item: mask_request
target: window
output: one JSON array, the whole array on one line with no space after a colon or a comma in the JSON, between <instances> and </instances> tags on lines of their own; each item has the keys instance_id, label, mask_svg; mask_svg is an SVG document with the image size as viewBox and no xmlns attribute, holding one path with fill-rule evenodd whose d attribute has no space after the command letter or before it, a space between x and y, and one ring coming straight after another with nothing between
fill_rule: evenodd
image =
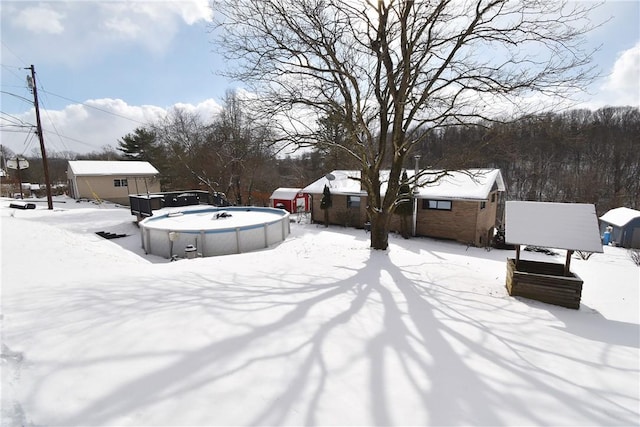
<instances>
[{"instance_id":1,"label":"window","mask_svg":"<svg viewBox=\"0 0 640 427\"><path fill-rule=\"evenodd\" d=\"M422 203L422 207L423 209L446 210L451 210L452 208L452 201L448 200L430 200L424 199Z\"/></svg>"},{"instance_id":2,"label":"window","mask_svg":"<svg viewBox=\"0 0 640 427\"><path fill-rule=\"evenodd\" d=\"M492 193L491 196L491 203L494 203L496 200L496 193Z\"/></svg>"},{"instance_id":3,"label":"window","mask_svg":"<svg viewBox=\"0 0 640 427\"><path fill-rule=\"evenodd\" d=\"M347 196L347 207L350 208L359 208L360 206L361 198L358 196Z\"/></svg>"},{"instance_id":4,"label":"window","mask_svg":"<svg viewBox=\"0 0 640 427\"><path fill-rule=\"evenodd\" d=\"M480 208L481 210L486 208L486 201L481 201L480 204Z\"/></svg>"},{"instance_id":5,"label":"window","mask_svg":"<svg viewBox=\"0 0 640 427\"><path fill-rule=\"evenodd\" d=\"M114 179L114 187L127 187L127 179Z\"/></svg>"}]
</instances>

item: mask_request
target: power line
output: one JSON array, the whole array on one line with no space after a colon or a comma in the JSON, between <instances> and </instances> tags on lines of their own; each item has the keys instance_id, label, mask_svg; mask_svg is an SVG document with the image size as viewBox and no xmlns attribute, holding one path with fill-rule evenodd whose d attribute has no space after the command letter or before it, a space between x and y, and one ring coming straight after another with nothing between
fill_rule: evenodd
<instances>
[{"instance_id":1,"label":"power line","mask_svg":"<svg viewBox=\"0 0 640 427\"><path fill-rule=\"evenodd\" d=\"M25 64L28 62L24 60L9 47L4 41L0 40L0 43L11 53L22 63Z\"/></svg>"},{"instance_id":2,"label":"power line","mask_svg":"<svg viewBox=\"0 0 640 427\"><path fill-rule=\"evenodd\" d=\"M14 70L19 70L23 68L23 67L12 66L4 64L0 64L1 67L7 71L15 76L16 78L21 79L24 77L22 76L17 74Z\"/></svg>"},{"instance_id":3,"label":"power line","mask_svg":"<svg viewBox=\"0 0 640 427\"><path fill-rule=\"evenodd\" d=\"M0 114L7 117L0 117L0 120L4 120L10 123L14 123L16 126L25 127L32 127L36 126L32 124L24 121L21 119L10 114L0 111Z\"/></svg>"},{"instance_id":4,"label":"power line","mask_svg":"<svg viewBox=\"0 0 640 427\"><path fill-rule=\"evenodd\" d=\"M63 138L69 140L88 146L94 148L101 148L97 146L78 139L61 134L56 131L54 134L58 136L59 138ZM53 132L46 131L43 131L47 134L49 134ZM67 147L67 151L72 151L68 149Z\"/></svg>"},{"instance_id":5,"label":"power line","mask_svg":"<svg viewBox=\"0 0 640 427\"><path fill-rule=\"evenodd\" d=\"M75 100L64 96L47 91L43 89L44 92L53 96L82 105L105 113L125 119L136 123L144 125L148 125L148 123L137 120L108 110L93 106L80 101Z\"/></svg>"},{"instance_id":6,"label":"power line","mask_svg":"<svg viewBox=\"0 0 640 427\"><path fill-rule=\"evenodd\" d=\"M31 105L33 105L33 101L19 95L9 92L0 90L0 93L6 94L12 96L29 103Z\"/></svg>"},{"instance_id":7,"label":"power line","mask_svg":"<svg viewBox=\"0 0 640 427\"><path fill-rule=\"evenodd\" d=\"M25 138L25 146L21 154L22 155L24 155L30 147L33 141L34 141L35 134L36 133L31 130L27 135Z\"/></svg>"},{"instance_id":8,"label":"power line","mask_svg":"<svg viewBox=\"0 0 640 427\"><path fill-rule=\"evenodd\" d=\"M67 151L71 151L66 145L59 132L55 124L50 115L45 103L44 102L41 104L45 105L44 111L47 118L50 124L53 128L55 133L58 137L63 148ZM48 101L48 98L45 90L42 84L43 83L39 83L40 88L42 92L45 92L45 100Z\"/></svg>"}]
</instances>

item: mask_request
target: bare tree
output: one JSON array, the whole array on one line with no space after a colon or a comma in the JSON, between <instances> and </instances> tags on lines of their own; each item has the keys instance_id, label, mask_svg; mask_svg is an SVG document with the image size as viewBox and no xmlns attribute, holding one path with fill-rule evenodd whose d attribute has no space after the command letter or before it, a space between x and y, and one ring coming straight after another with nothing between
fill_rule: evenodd
<instances>
[{"instance_id":1,"label":"bare tree","mask_svg":"<svg viewBox=\"0 0 640 427\"><path fill-rule=\"evenodd\" d=\"M398 196L401 172L414 147L422 142L430 130L449 125L494 119L497 113L513 112L515 105L540 105L541 95L564 99L594 76L590 61L591 52L582 49L583 36L592 28L587 15L595 5L557 0L465 0L418 1L406 0L214 0L212 5L217 21L214 26L218 44L228 60L235 65L227 74L251 85L258 95L262 110L278 119L280 130L288 142L300 145L332 142L318 140L315 124L323 117L340 117L346 136L338 147L358 162L361 170L361 185L368 195L368 213L371 220L371 246L376 249L387 249L389 224ZM381 194L381 168L390 166L386 194Z\"/></svg>"},{"instance_id":2,"label":"bare tree","mask_svg":"<svg viewBox=\"0 0 640 427\"><path fill-rule=\"evenodd\" d=\"M226 185L225 190L227 195L237 204L254 204L253 191L265 186L259 183L260 178L267 175L268 161L273 160L274 155L270 147L271 135L271 129L251 116L249 109L245 106L246 102L236 91L227 91L223 103L223 108L213 125L216 147L215 152L220 161L220 182Z\"/></svg>"},{"instance_id":3,"label":"bare tree","mask_svg":"<svg viewBox=\"0 0 640 427\"><path fill-rule=\"evenodd\" d=\"M189 189L195 187L203 187L211 191L217 191L216 186L212 183L211 172L202 154L207 138L207 125L198 114L187 111L183 109L173 108L165 118L154 124L151 130L155 135L160 146L164 159L157 165L163 174L163 188L172 190L181 189Z\"/></svg>"}]
</instances>

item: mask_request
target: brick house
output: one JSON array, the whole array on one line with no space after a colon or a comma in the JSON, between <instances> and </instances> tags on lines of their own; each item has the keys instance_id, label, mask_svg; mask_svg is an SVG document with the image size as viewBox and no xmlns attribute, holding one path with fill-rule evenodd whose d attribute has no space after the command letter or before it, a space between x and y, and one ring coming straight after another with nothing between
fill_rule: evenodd
<instances>
[{"instance_id":1,"label":"brick house","mask_svg":"<svg viewBox=\"0 0 640 427\"><path fill-rule=\"evenodd\" d=\"M129 194L155 193L160 191L159 171L148 162L144 161L96 161L81 160L68 162L67 175L70 197L77 199L83 198L99 200L106 200L125 205L129 204Z\"/></svg>"},{"instance_id":2,"label":"brick house","mask_svg":"<svg viewBox=\"0 0 640 427\"><path fill-rule=\"evenodd\" d=\"M478 246L488 246L501 216L499 206L506 188L500 169L469 169L462 171L452 171L437 179L443 171L421 171L417 188L413 188L413 197L416 204L415 215L411 220L415 229L415 235L455 240L467 244ZM332 197L332 207L329 211L329 222L333 224L363 228L368 221L366 209L367 203L367 195L360 185L360 171L336 170L305 187L302 191L311 195L311 211L312 221L323 222L324 214L320 207L324 185L329 186ZM395 214L392 219L390 231L400 230L400 218ZM385 178L389 172L381 170L382 194L386 191ZM413 171L407 171L410 184L414 187L412 181Z\"/></svg>"}]
</instances>

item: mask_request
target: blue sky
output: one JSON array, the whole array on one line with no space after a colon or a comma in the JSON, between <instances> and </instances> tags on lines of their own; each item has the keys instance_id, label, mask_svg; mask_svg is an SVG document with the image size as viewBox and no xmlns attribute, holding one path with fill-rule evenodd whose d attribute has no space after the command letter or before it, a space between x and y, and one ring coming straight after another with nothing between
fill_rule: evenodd
<instances>
[{"instance_id":1,"label":"blue sky","mask_svg":"<svg viewBox=\"0 0 640 427\"><path fill-rule=\"evenodd\" d=\"M25 83L28 71L23 68L33 64L36 68L46 145L50 151L98 152L105 146L117 146L117 140L138 126L160 117L175 105L188 109L207 119L217 111L226 91L242 84L230 82L218 75L227 65L215 54L209 29L212 14L208 0L148 1L95 1L87 0L35 2L3 0L0 6L1 24L2 144L17 153L31 154L38 147L34 136L7 126L12 121L34 122L32 105L18 97L33 98ZM592 32L587 39L592 46L603 46L595 57L595 63L605 75L591 86L582 107L596 108L606 105L638 105L640 97L638 85L640 66L640 0L606 1L593 18L597 21L611 20Z\"/></svg>"}]
</instances>

